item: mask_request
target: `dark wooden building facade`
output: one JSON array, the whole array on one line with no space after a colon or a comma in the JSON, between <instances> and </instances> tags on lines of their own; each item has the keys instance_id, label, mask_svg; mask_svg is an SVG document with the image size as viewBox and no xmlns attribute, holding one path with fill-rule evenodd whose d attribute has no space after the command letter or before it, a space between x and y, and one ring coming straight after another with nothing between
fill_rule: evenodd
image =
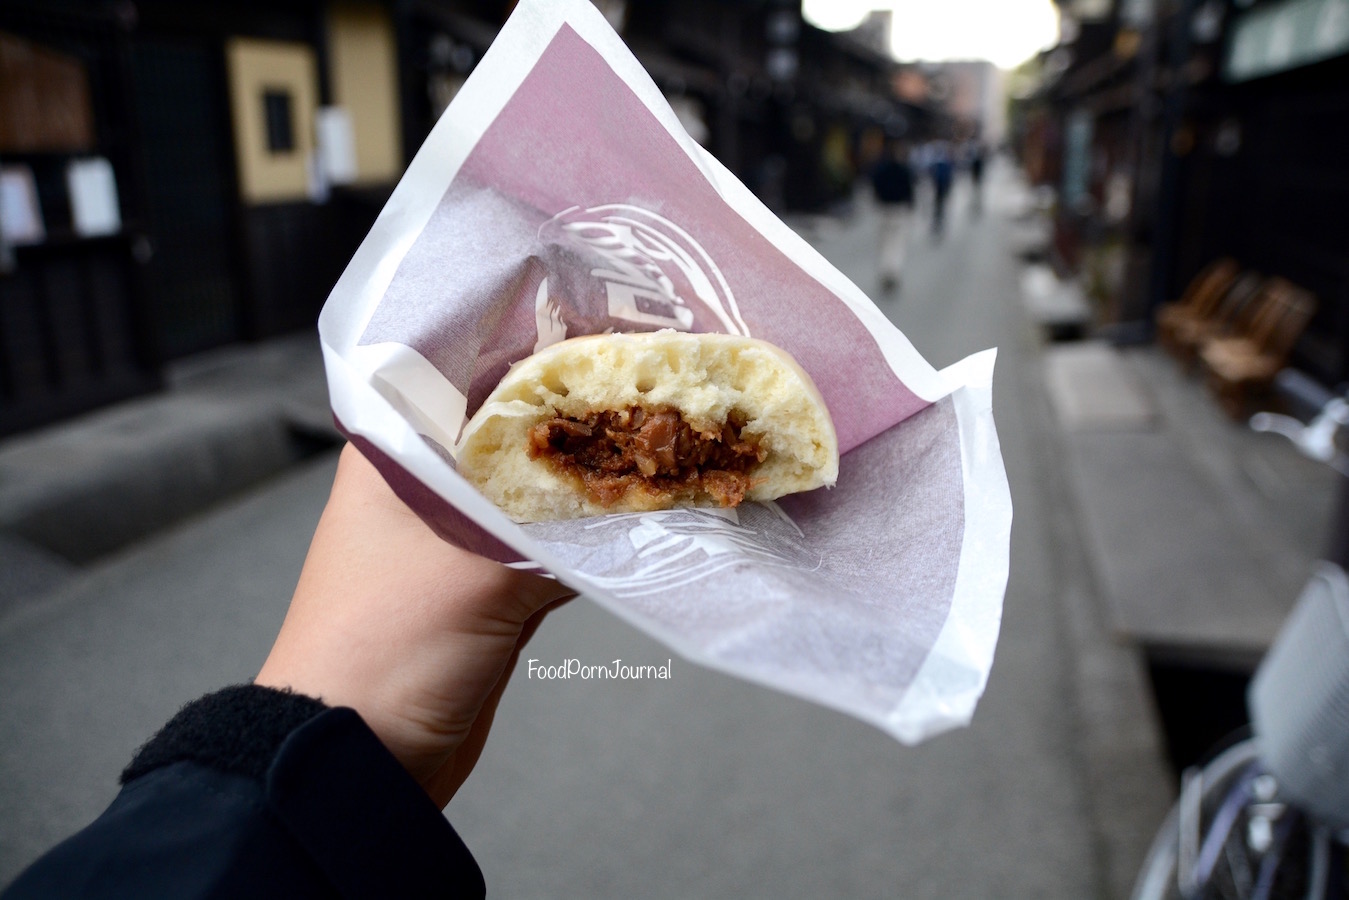
<instances>
[{"instance_id":1,"label":"dark wooden building facade","mask_svg":"<svg viewBox=\"0 0 1349 900\"><path fill-rule=\"evenodd\" d=\"M1107 321L1138 324L1141 333L1160 304L1176 298L1200 269L1221 255L1235 258L1243 267L1289 279L1317 295L1317 312L1294 349L1292 363L1331 387L1349 381L1349 105L1349 4L1334 0L1119 0L1110 4L1089 3L1095 14L1071 25L1062 44L1042 57L1044 86L1022 109L1023 150L1033 176L1058 190L1054 248L1060 265L1075 271L1109 256L1112 270L1100 298ZM1060 0L1069 20L1083 4Z\"/></svg>"}]
</instances>

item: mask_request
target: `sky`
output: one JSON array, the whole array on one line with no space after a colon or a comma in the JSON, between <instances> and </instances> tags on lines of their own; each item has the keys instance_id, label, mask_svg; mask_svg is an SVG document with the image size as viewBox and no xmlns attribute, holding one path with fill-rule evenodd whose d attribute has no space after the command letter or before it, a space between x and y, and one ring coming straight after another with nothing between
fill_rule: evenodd
<instances>
[{"instance_id":1,"label":"sky","mask_svg":"<svg viewBox=\"0 0 1349 900\"><path fill-rule=\"evenodd\" d=\"M1055 43L1058 33L1058 14L1051 0L803 0L803 12L806 20L819 27L831 30L844 30L857 26L871 9L893 8L892 52L901 61L925 60L930 61L986 59L1003 68L1013 68L1042 49Z\"/></svg>"}]
</instances>

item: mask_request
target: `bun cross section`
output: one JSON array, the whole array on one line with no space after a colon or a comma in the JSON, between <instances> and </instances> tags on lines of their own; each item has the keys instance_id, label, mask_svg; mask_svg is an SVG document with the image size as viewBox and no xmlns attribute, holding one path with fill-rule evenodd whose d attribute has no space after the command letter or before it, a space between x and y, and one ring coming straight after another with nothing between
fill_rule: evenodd
<instances>
[{"instance_id":1,"label":"bun cross section","mask_svg":"<svg viewBox=\"0 0 1349 900\"><path fill-rule=\"evenodd\" d=\"M839 455L834 427L821 395L808 375L785 351L761 340L725 334L688 334L668 330L648 333L596 335L565 340L515 364L469 422L455 454L459 473L516 521L529 522L685 507L729 507L835 484Z\"/></svg>"}]
</instances>

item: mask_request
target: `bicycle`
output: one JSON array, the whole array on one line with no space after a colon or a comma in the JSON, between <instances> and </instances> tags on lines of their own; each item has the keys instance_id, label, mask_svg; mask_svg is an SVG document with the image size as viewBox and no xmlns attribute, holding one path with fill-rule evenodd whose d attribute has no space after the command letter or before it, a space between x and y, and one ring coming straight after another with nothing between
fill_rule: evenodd
<instances>
[{"instance_id":1,"label":"bicycle","mask_svg":"<svg viewBox=\"0 0 1349 900\"><path fill-rule=\"evenodd\" d=\"M1134 889L1133 900L1304 897L1314 900L1346 896L1346 847L1349 843L1349 579L1339 567L1325 562L1313 575L1274 645L1260 665L1248 696L1254 732L1225 748L1202 767L1185 772L1180 795L1148 853Z\"/></svg>"},{"instance_id":2,"label":"bicycle","mask_svg":"<svg viewBox=\"0 0 1349 900\"><path fill-rule=\"evenodd\" d=\"M1133 900L1188 900L1300 898L1349 898L1349 578L1340 566L1323 561L1313 573L1275 641L1257 669L1246 698L1252 721L1248 733L1236 735L1206 763L1183 773L1180 796L1155 838L1134 885ZM1318 412L1307 426L1291 417L1260 413L1251 419L1251 428L1287 436L1304 454L1330 464L1349 478L1349 461L1339 447L1339 431L1349 425L1349 402L1324 391L1310 392L1305 378L1285 377L1283 386L1317 400Z\"/></svg>"},{"instance_id":3,"label":"bicycle","mask_svg":"<svg viewBox=\"0 0 1349 900\"><path fill-rule=\"evenodd\" d=\"M1248 422L1254 431L1280 434L1288 439L1305 455L1329 465L1349 478L1349 454L1340 446L1339 434L1349 423L1349 394L1333 395L1304 374L1290 369L1282 371L1276 378L1275 388L1280 393L1318 409L1317 414L1305 425L1298 419L1291 416L1262 412L1255 413Z\"/></svg>"}]
</instances>

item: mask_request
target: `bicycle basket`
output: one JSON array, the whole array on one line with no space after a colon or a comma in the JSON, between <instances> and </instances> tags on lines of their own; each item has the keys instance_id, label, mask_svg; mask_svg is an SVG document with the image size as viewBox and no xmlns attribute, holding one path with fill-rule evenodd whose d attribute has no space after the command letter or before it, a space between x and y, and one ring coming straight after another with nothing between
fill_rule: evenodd
<instances>
[{"instance_id":1,"label":"bicycle basket","mask_svg":"<svg viewBox=\"0 0 1349 900\"><path fill-rule=\"evenodd\" d=\"M1294 608L1258 670L1247 695L1253 726L1264 762L1288 796L1309 813L1334 827L1349 828L1349 580L1340 567L1323 562L1304 588Z\"/></svg>"}]
</instances>

